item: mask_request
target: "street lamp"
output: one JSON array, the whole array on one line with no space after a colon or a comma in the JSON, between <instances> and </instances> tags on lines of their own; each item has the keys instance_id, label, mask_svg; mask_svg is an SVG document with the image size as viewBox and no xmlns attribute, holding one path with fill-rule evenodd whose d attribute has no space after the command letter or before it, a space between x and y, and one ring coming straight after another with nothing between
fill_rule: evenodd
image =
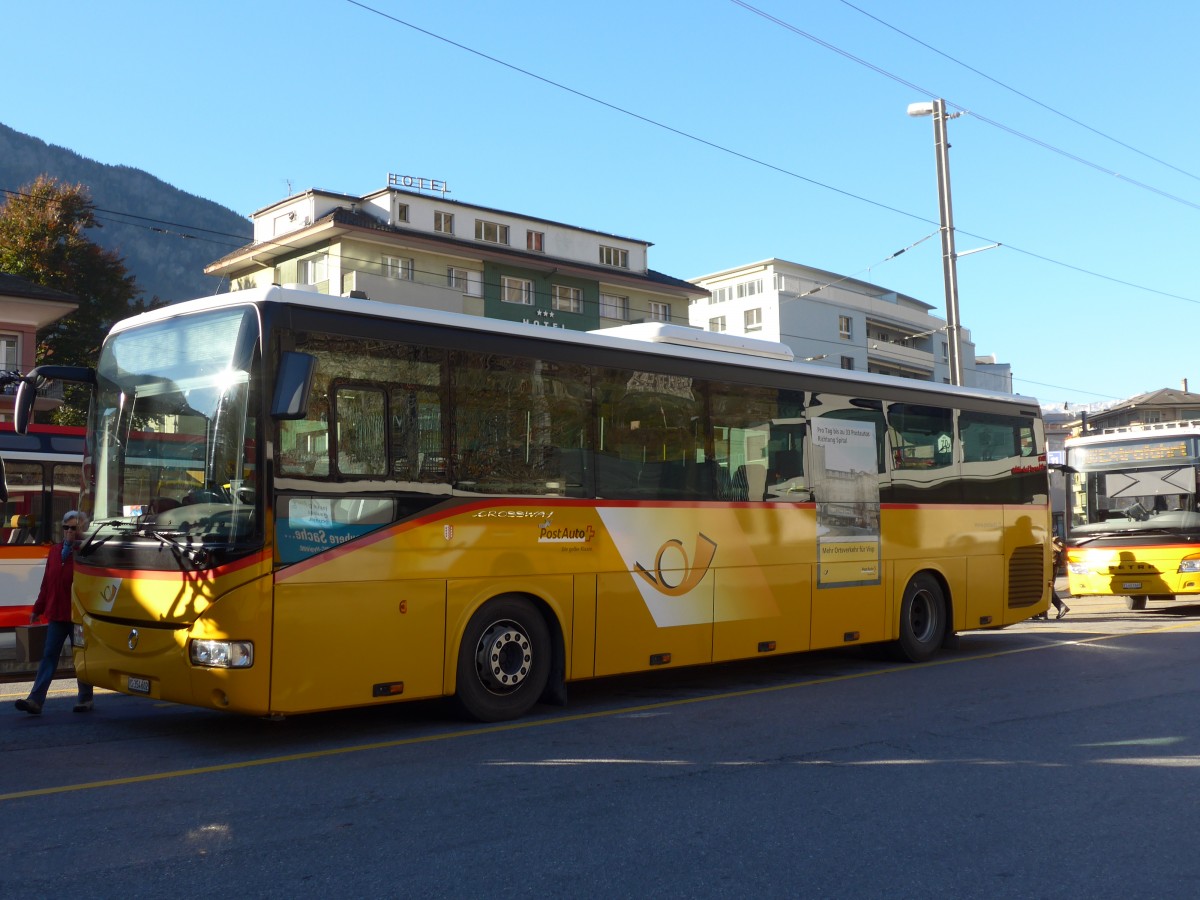
<instances>
[{"instance_id":1,"label":"street lamp","mask_svg":"<svg viewBox=\"0 0 1200 900\"><path fill-rule=\"evenodd\" d=\"M963 385L961 350L961 328L959 318L956 259L950 183L946 120L963 114L958 112L947 115L944 99L940 98L931 101L912 103L907 107L908 116L918 117L932 115L934 128L944 280L947 311L947 328L949 341L950 384Z\"/></svg>"}]
</instances>

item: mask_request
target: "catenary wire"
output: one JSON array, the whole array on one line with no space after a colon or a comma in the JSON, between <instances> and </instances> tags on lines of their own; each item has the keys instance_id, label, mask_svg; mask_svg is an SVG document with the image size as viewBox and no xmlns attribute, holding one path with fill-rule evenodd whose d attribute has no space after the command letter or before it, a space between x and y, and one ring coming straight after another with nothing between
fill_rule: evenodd
<instances>
[{"instance_id":1,"label":"catenary wire","mask_svg":"<svg viewBox=\"0 0 1200 900\"><path fill-rule=\"evenodd\" d=\"M1200 211L1200 204L1137 180L1022 132L946 99L946 105L1007 133L1082 165L1154 194ZM795 26L742 0L729 0L734 4L782 28L819 45L902 85L931 98L939 97L938 92L922 87Z\"/></svg>"},{"instance_id":2,"label":"catenary wire","mask_svg":"<svg viewBox=\"0 0 1200 900\"><path fill-rule=\"evenodd\" d=\"M1018 96L1080 127L1121 147L1183 175L1196 180L1200 180L1200 176L1131 145L1049 105L1026 93L952 56L924 41L846 0L839 0L842 4L953 63Z\"/></svg>"},{"instance_id":3,"label":"catenary wire","mask_svg":"<svg viewBox=\"0 0 1200 900\"><path fill-rule=\"evenodd\" d=\"M935 231L920 238L883 258L878 262L859 270L859 275L894 259L923 243L939 232ZM782 332L779 337L802 339L817 345L827 345L831 348L847 348L842 340ZM1118 399L1098 392L1035 381L1013 375L1013 381L1046 386L1073 393ZM130 222L117 218L97 216L113 223L145 228L163 234L174 234L181 237L194 237L143 224ZM236 239L238 243L226 243L209 238L198 238L215 243L236 248L246 246L244 238L238 235L227 234L209 229L198 229L214 235L219 235ZM858 277L856 275L848 275L815 287L799 295L802 298ZM343 254L342 259L350 262L379 267L379 260ZM416 268L414 263L413 273L438 278L445 277L446 273ZM649 315L650 309L631 306L629 310L631 319L637 314ZM163 221L152 218L117 212L112 215L137 218L147 222ZM0 187L0 192L13 196L32 197L29 194ZM484 286L500 289L503 283L481 279L479 283ZM552 295L534 290L531 295L539 299L550 299ZM282 242L261 241L257 246L268 246ZM179 228L188 227L180 223L164 223Z\"/></svg>"}]
</instances>

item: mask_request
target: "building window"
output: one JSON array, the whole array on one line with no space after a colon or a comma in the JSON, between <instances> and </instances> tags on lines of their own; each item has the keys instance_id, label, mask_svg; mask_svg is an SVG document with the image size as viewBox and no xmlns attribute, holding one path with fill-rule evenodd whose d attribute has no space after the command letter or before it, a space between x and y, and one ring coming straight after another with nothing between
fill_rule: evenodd
<instances>
[{"instance_id":1,"label":"building window","mask_svg":"<svg viewBox=\"0 0 1200 900\"><path fill-rule=\"evenodd\" d=\"M845 370L855 370L855 361L853 357L849 356L840 356L840 367Z\"/></svg>"},{"instance_id":2,"label":"building window","mask_svg":"<svg viewBox=\"0 0 1200 900\"><path fill-rule=\"evenodd\" d=\"M328 280L328 254L321 254L300 260L297 269L298 280L301 284L314 285Z\"/></svg>"},{"instance_id":3,"label":"building window","mask_svg":"<svg viewBox=\"0 0 1200 900\"><path fill-rule=\"evenodd\" d=\"M941 344L941 349L942 357L943 361L948 361L949 357L948 346L947 342L943 341Z\"/></svg>"},{"instance_id":4,"label":"building window","mask_svg":"<svg viewBox=\"0 0 1200 900\"><path fill-rule=\"evenodd\" d=\"M414 262L412 258L384 256L383 263L385 276L393 279L414 280Z\"/></svg>"},{"instance_id":5,"label":"building window","mask_svg":"<svg viewBox=\"0 0 1200 900\"><path fill-rule=\"evenodd\" d=\"M777 273L774 276L774 289L777 291L800 294L801 290L800 279L796 276Z\"/></svg>"},{"instance_id":6,"label":"building window","mask_svg":"<svg viewBox=\"0 0 1200 900\"><path fill-rule=\"evenodd\" d=\"M600 263L604 265L621 268L628 268L628 251L626 250L614 247L601 245L599 249L599 255Z\"/></svg>"},{"instance_id":7,"label":"building window","mask_svg":"<svg viewBox=\"0 0 1200 900\"><path fill-rule=\"evenodd\" d=\"M461 268L453 267L449 267L447 271L447 281L449 287L466 293L468 291L469 279L469 275L468 270Z\"/></svg>"},{"instance_id":8,"label":"building window","mask_svg":"<svg viewBox=\"0 0 1200 900\"><path fill-rule=\"evenodd\" d=\"M503 277L502 282L502 294L501 299L505 302L526 305L533 305L533 284L529 280L510 277Z\"/></svg>"},{"instance_id":9,"label":"building window","mask_svg":"<svg viewBox=\"0 0 1200 900\"><path fill-rule=\"evenodd\" d=\"M582 289L555 284L552 289L552 308L557 311L580 313L582 309Z\"/></svg>"},{"instance_id":10,"label":"building window","mask_svg":"<svg viewBox=\"0 0 1200 900\"><path fill-rule=\"evenodd\" d=\"M722 333L726 331L726 316L719 316L710 319L709 321L708 330L711 332Z\"/></svg>"},{"instance_id":11,"label":"building window","mask_svg":"<svg viewBox=\"0 0 1200 900\"><path fill-rule=\"evenodd\" d=\"M729 299L730 288L726 287L722 287L713 291L709 300L710 304L716 304L724 302Z\"/></svg>"},{"instance_id":12,"label":"building window","mask_svg":"<svg viewBox=\"0 0 1200 900\"><path fill-rule=\"evenodd\" d=\"M736 285L736 294L738 298L750 297L762 292L762 279L758 279L740 283Z\"/></svg>"},{"instance_id":13,"label":"building window","mask_svg":"<svg viewBox=\"0 0 1200 900\"><path fill-rule=\"evenodd\" d=\"M760 331L762 328L762 312L761 308L755 308L744 311L744 330L748 332L753 331Z\"/></svg>"},{"instance_id":14,"label":"building window","mask_svg":"<svg viewBox=\"0 0 1200 900\"><path fill-rule=\"evenodd\" d=\"M600 294L600 316L607 318L625 320L629 319L629 297L623 296Z\"/></svg>"},{"instance_id":15,"label":"building window","mask_svg":"<svg viewBox=\"0 0 1200 900\"><path fill-rule=\"evenodd\" d=\"M509 241L509 226L501 224L477 219L475 223L475 239L478 240L507 245Z\"/></svg>"},{"instance_id":16,"label":"building window","mask_svg":"<svg viewBox=\"0 0 1200 900\"><path fill-rule=\"evenodd\" d=\"M537 231L527 230L527 250L537 252L544 252L544 233Z\"/></svg>"},{"instance_id":17,"label":"building window","mask_svg":"<svg viewBox=\"0 0 1200 900\"><path fill-rule=\"evenodd\" d=\"M839 316L838 322L839 324L839 334L842 339L852 339L852 319L848 316Z\"/></svg>"},{"instance_id":18,"label":"building window","mask_svg":"<svg viewBox=\"0 0 1200 900\"><path fill-rule=\"evenodd\" d=\"M409 205L402 203L398 203L396 206L395 220L398 222L402 222L407 223L409 220Z\"/></svg>"},{"instance_id":19,"label":"building window","mask_svg":"<svg viewBox=\"0 0 1200 900\"><path fill-rule=\"evenodd\" d=\"M454 234L454 215L450 213L435 211L434 216L434 230L441 233L450 234Z\"/></svg>"},{"instance_id":20,"label":"building window","mask_svg":"<svg viewBox=\"0 0 1200 900\"><path fill-rule=\"evenodd\" d=\"M20 369L18 336L11 334L0 334L0 370L8 371Z\"/></svg>"},{"instance_id":21,"label":"building window","mask_svg":"<svg viewBox=\"0 0 1200 900\"><path fill-rule=\"evenodd\" d=\"M655 301L649 302L649 314L648 318L653 321L669 322L671 319L671 310L669 304Z\"/></svg>"}]
</instances>

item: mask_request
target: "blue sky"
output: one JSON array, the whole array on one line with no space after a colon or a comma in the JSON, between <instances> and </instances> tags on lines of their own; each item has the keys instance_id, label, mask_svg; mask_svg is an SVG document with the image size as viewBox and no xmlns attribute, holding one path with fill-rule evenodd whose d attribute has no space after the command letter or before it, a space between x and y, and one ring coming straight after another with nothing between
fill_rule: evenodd
<instances>
[{"instance_id":1,"label":"blue sky","mask_svg":"<svg viewBox=\"0 0 1200 900\"><path fill-rule=\"evenodd\" d=\"M945 315L940 248L936 235L889 262L887 257L936 231L938 214L932 121L907 117L907 104L939 96L968 113L948 123L958 252L998 241L1004 246L958 261L961 317L981 352L1012 363L1016 389L1048 403L1109 401L1189 381L1200 392L1195 332L1200 316L1195 244L1200 220L1200 174L1194 40L1200 29L1200 5L1193 2L1071 3L1019 0L998 4L824 0L648 0L487 2L386 0L263 0L182 4L136 0L115 4L46 1L5 5L7 82L0 122L103 163L130 165L246 214L307 187L358 194L384 187L388 172L444 179L454 198L651 241L651 268L686 279L763 258L778 257L868 280L929 302Z\"/></svg>"}]
</instances>

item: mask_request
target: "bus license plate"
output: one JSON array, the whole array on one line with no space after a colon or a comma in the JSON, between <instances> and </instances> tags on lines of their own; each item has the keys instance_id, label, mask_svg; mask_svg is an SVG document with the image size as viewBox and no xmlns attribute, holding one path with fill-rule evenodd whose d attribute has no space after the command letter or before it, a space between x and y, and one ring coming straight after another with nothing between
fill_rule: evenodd
<instances>
[{"instance_id":1,"label":"bus license plate","mask_svg":"<svg viewBox=\"0 0 1200 900\"><path fill-rule=\"evenodd\" d=\"M1125 582L1122 584L1122 588L1128 590L1138 590L1142 588L1142 583L1138 582Z\"/></svg>"},{"instance_id":2,"label":"bus license plate","mask_svg":"<svg viewBox=\"0 0 1200 900\"><path fill-rule=\"evenodd\" d=\"M127 681L128 691L146 694L150 694L150 679L141 677L130 676Z\"/></svg>"}]
</instances>

